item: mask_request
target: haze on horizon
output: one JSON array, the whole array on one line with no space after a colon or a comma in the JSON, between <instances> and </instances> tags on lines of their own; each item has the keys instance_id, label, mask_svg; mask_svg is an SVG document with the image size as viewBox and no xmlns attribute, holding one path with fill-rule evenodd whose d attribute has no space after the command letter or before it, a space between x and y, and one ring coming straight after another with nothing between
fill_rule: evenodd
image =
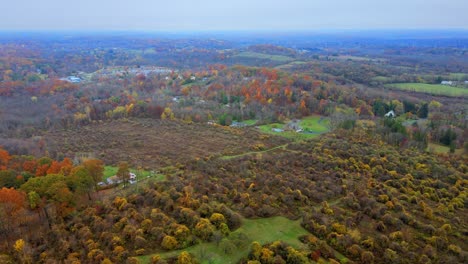
<instances>
[{"instance_id":1,"label":"haze on horizon","mask_svg":"<svg viewBox=\"0 0 468 264\"><path fill-rule=\"evenodd\" d=\"M76 1L52 0L33 1L29 0L9 0L2 3L2 15L0 19L0 30L153 30L157 31L196 30L312 30L329 29L468 29L468 0L386 0L378 1L372 0L292 0L288 1L272 0L241 0L225 2L210 0L191 1L187 0L174 0L170 1L150 0L86 0Z\"/></svg>"}]
</instances>

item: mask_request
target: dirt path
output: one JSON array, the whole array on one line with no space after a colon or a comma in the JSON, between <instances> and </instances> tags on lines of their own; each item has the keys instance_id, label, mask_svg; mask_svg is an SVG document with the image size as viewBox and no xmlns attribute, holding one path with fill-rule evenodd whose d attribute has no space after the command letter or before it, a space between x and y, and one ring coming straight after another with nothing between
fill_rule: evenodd
<instances>
[{"instance_id":1,"label":"dirt path","mask_svg":"<svg viewBox=\"0 0 468 264\"><path fill-rule=\"evenodd\" d=\"M241 157L248 155L258 154L260 153L264 153L278 149L281 149L286 150L286 147L290 144L288 143L286 144L280 145L269 149L258 151L253 151L239 154L230 156L222 156L221 159L224 160L228 160L236 158Z\"/></svg>"}]
</instances>

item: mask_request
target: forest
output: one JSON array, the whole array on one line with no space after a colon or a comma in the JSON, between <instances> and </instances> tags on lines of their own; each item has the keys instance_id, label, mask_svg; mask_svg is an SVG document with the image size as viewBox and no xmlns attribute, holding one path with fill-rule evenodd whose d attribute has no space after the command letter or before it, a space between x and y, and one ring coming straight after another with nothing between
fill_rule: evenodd
<instances>
[{"instance_id":1,"label":"forest","mask_svg":"<svg viewBox=\"0 0 468 264\"><path fill-rule=\"evenodd\" d=\"M455 31L442 38L426 32L411 32L414 36L370 32L351 35L309 33L249 35L241 32L228 34L98 33L58 32L45 34L0 32L0 263L371 263L467 263L468 126L468 38L465 31Z\"/></svg>"}]
</instances>

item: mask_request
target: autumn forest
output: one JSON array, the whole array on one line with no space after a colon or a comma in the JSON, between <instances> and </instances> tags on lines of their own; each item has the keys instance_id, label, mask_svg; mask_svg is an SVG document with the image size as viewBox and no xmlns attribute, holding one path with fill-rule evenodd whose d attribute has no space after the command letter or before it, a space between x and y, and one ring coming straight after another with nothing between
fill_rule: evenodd
<instances>
[{"instance_id":1,"label":"autumn forest","mask_svg":"<svg viewBox=\"0 0 468 264\"><path fill-rule=\"evenodd\" d=\"M243 33L166 34L162 33L24 33L0 32L0 263L306 263L468 263L468 202L468 38L465 31L445 33L412 32L385 34L360 33L346 34L296 33L251 35Z\"/></svg>"}]
</instances>

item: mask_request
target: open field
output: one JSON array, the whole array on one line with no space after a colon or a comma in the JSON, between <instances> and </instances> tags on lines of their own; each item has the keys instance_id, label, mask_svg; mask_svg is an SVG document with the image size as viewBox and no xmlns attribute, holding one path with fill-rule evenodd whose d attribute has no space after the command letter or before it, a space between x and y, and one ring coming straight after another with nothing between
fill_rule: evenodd
<instances>
[{"instance_id":1,"label":"open field","mask_svg":"<svg viewBox=\"0 0 468 264\"><path fill-rule=\"evenodd\" d=\"M281 136L287 138L297 140L302 140L314 138L323 133L328 131L327 123L328 121L317 115L312 115L314 116L309 116L304 118L299 122L299 126L304 130L300 133L293 131L274 132L273 129L284 129L286 125L279 123L273 123L259 126L259 130L263 133Z\"/></svg>"},{"instance_id":2,"label":"open field","mask_svg":"<svg viewBox=\"0 0 468 264\"><path fill-rule=\"evenodd\" d=\"M118 167L112 166L106 166L104 167L103 180L107 180L106 179L115 175L116 175L117 171L118 171Z\"/></svg>"},{"instance_id":3,"label":"open field","mask_svg":"<svg viewBox=\"0 0 468 264\"><path fill-rule=\"evenodd\" d=\"M468 89L458 87L454 87L445 85L432 84L416 83L396 83L394 84L390 84L384 85L388 88L392 88L409 91L416 92L427 93L437 95L454 96L452 97L464 96L468 96Z\"/></svg>"},{"instance_id":4,"label":"open field","mask_svg":"<svg viewBox=\"0 0 468 264\"><path fill-rule=\"evenodd\" d=\"M249 126L255 125L258 121L253 119L248 119L250 120L245 120L241 122Z\"/></svg>"},{"instance_id":5,"label":"open field","mask_svg":"<svg viewBox=\"0 0 468 264\"><path fill-rule=\"evenodd\" d=\"M468 80L468 74L466 73L450 73L449 75L449 79L450 78L463 81Z\"/></svg>"},{"instance_id":6,"label":"open field","mask_svg":"<svg viewBox=\"0 0 468 264\"><path fill-rule=\"evenodd\" d=\"M377 76L371 79L374 81L381 82L385 83L390 81L392 79L389 77L381 76Z\"/></svg>"},{"instance_id":7,"label":"open field","mask_svg":"<svg viewBox=\"0 0 468 264\"><path fill-rule=\"evenodd\" d=\"M116 175L117 171L118 171L118 167L114 166L105 166L104 169L103 181L110 177ZM134 173L138 176L136 177L144 177L151 176L151 172L150 171L142 170L138 171L137 169L130 169L130 172Z\"/></svg>"},{"instance_id":8,"label":"open field","mask_svg":"<svg viewBox=\"0 0 468 264\"><path fill-rule=\"evenodd\" d=\"M93 152L97 158L101 159L108 165L116 165L122 161L128 161L131 167L141 166L146 170L151 170L172 165L178 162L185 162L196 159L200 159L220 155L234 155L251 151L256 144L261 144L266 148L270 148L287 143L289 140L279 137L263 138L261 133L252 128L244 128L240 129L200 124L188 124L177 121L168 121L148 119L132 119L98 123L72 130L66 130L51 132L45 136L50 151L59 151L66 156L73 157L73 153L80 152Z\"/></svg>"},{"instance_id":9,"label":"open field","mask_svg":"<svg viewBox=\"0 0 468 264\"><path fill-rule=\"evenodd\" d=\"M283 217L272 217L252 220L244 219L243 224L240 228L230 234L227 240L233 242L239 234L243 234L247 236L242 242L242 246L229 254L224 253L221 244L217 245L213 242L199 244L185 249L160 253L159 255L163 258L177 257L183 250L193 254L202 263L217 263L221 264L228 263L238 263L241 258L247 256L250 250L250 244L254 241L264 244L280 240L285 242L296 248L303 248L306 246L297 239L301 236L309 234L305 229L300 226L300 220L293 221ZM150 263L150 259L152 255L138 257L144 263Z\"/></svg>"},{"instance_id":10,"label":"open field","mask_svg":"<svg viewBox=\"0 0 468 264\"><path fill-rule=\"evenodd\" d=\"M314 115L313 116L309 116L302 119L301 118L300 126L306 131L312 131L316 133L323 133L328 131L327 124L328 122L329 121L320 116Z\"/></svg>"},{"instance_id":11,"label":"open field","mask_svg":"<svg viewBox=\"0 0 468 264\"><path fill-rule=\"evenodd\" d=\"M427 150L436 153L449 153L450 148L447 146L445 146L433 143L429 143L428 146Z\"/></svg>"},{"instance_id":12,"label":"open field","mask_svg":"<svg viewBox=\"0 0 468 264\"><path fill-rule=\"evenodd\" d=\"M290 57L281 55L272 55L254 52L242 52L238 54L233 56L235 58L246 58L261 59L272 60L272 61L285 63L293 61L294 59Z\"/></svg>"},{"instance_id":13,"label":"open field","mask_svg":"<svg viewBox=\"0 0 468 264\"><path fill-rule=\"evenodd\" d=\"M450 152L450 148L447 146L442 145L434 143L429 143L427 149L427 151L440 154L446 154ZM464 154L463 153L463 149L455 149L455 154L460 155Z\"/></svg>"}]
</instances>

